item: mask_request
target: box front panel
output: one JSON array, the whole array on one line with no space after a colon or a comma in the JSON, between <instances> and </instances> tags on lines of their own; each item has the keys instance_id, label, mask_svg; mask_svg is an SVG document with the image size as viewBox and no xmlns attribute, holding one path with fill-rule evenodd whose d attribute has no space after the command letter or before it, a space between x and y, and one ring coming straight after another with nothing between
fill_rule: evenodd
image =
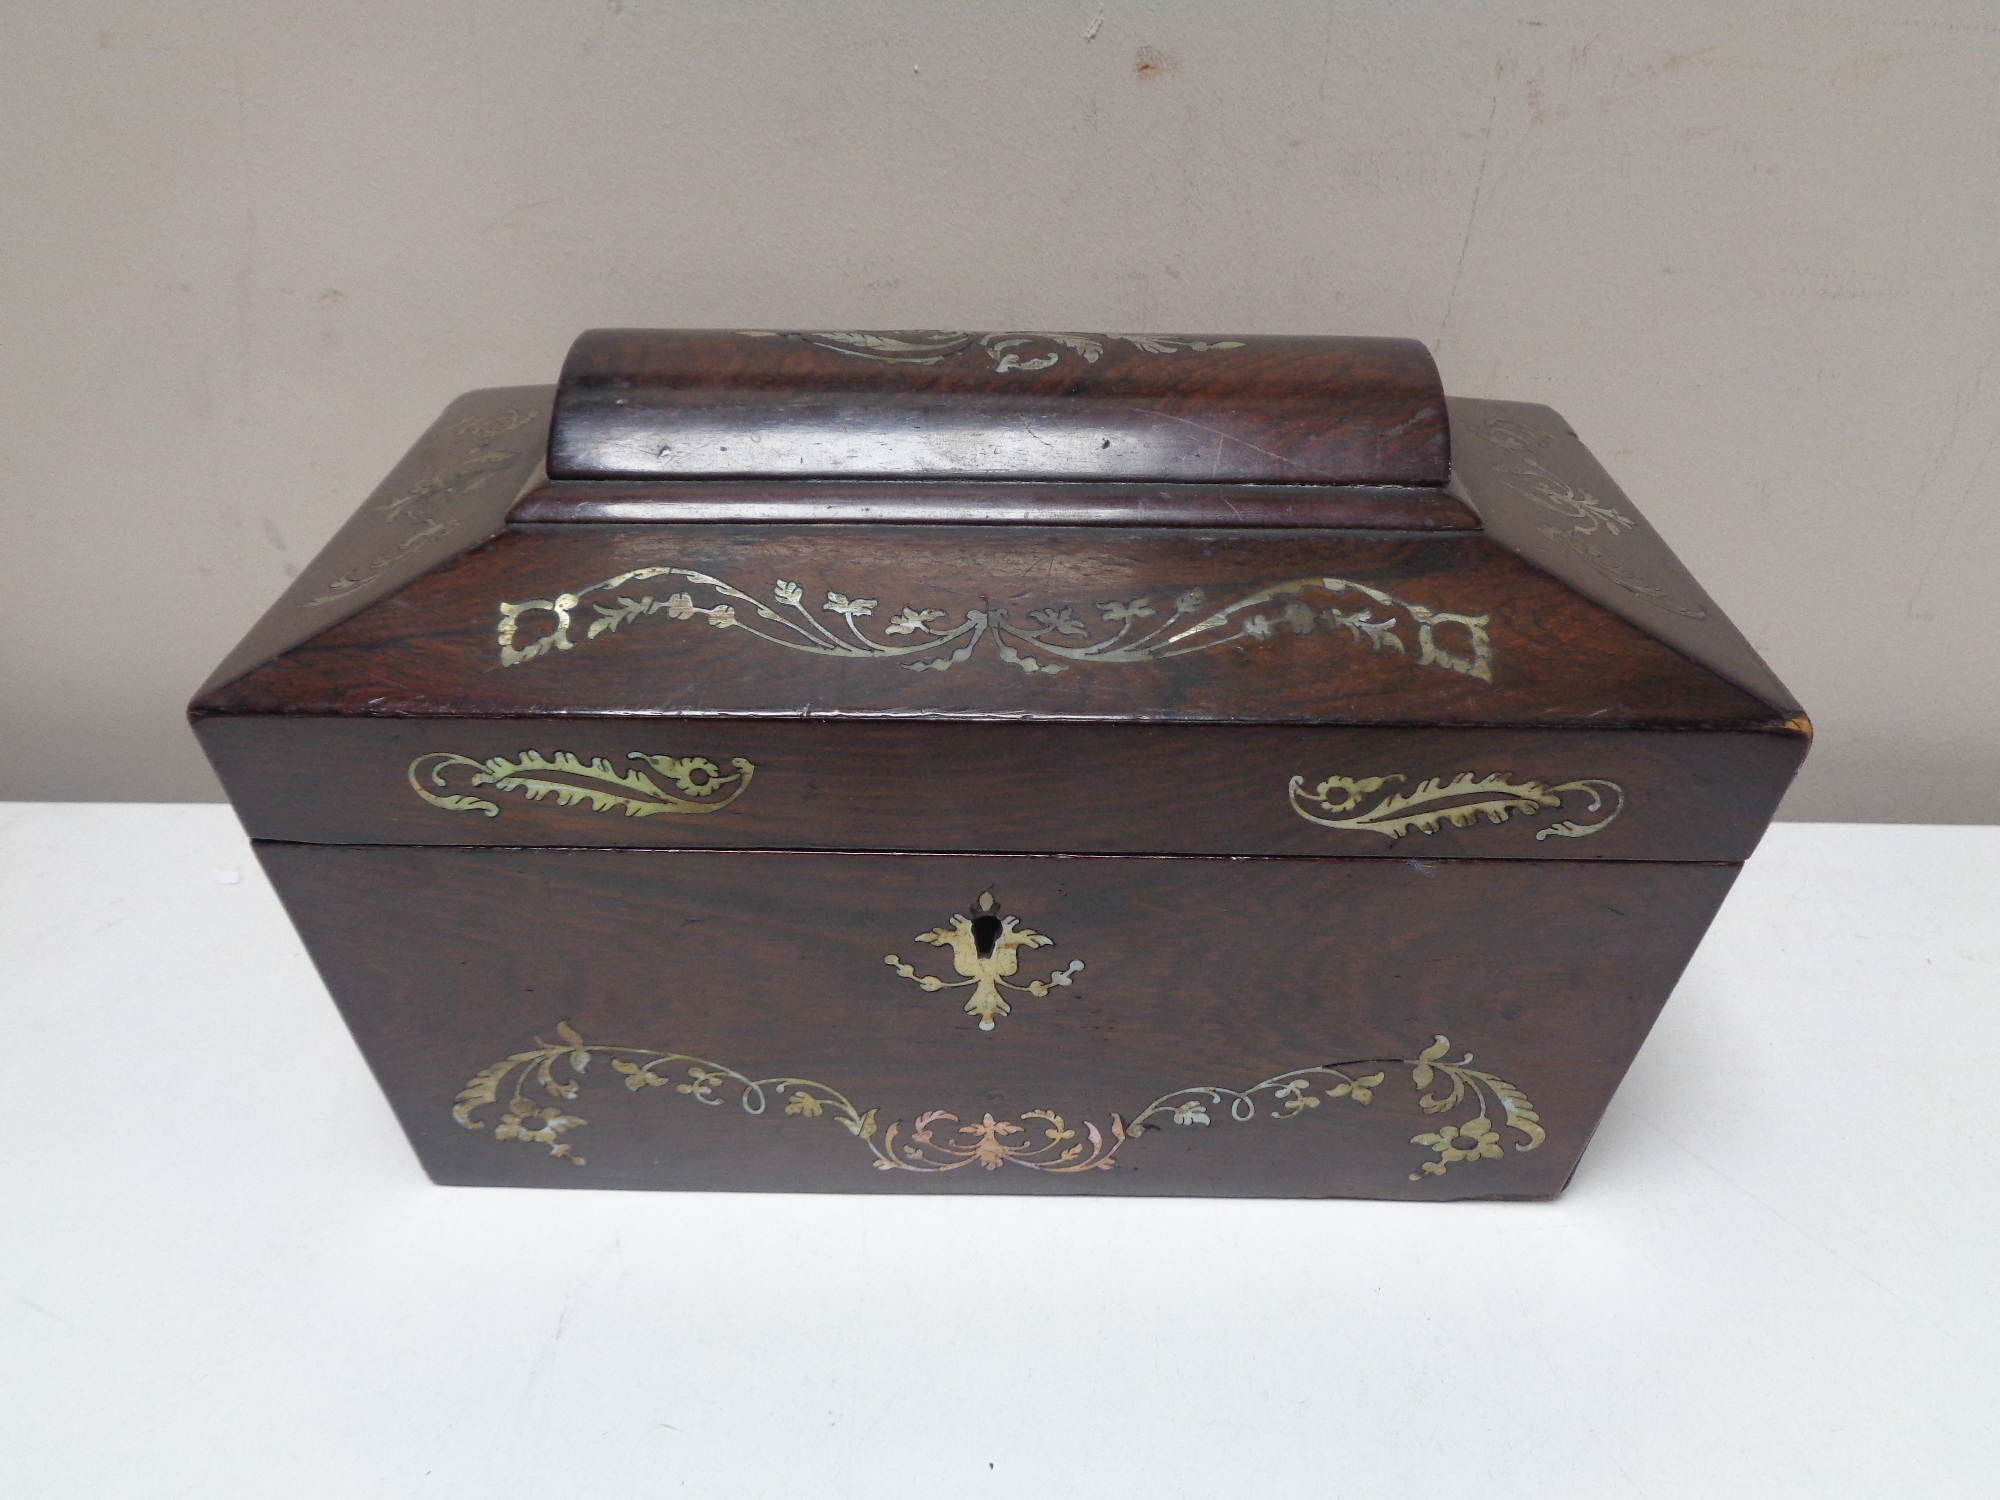
<instances>
[{"instance_id":1,"label":"box front panel","mask_svg":"<svg viewBox=\"0 0 2000 1500\"><path fill-rule=\"evenodd\" d=\"M629 1188L1334 1196L1425 1199L1550 1196L1563 1186L1622 1073L1736 872L1725 864L957 856L552 849L340 848L264 843L258 849L430 1173L441 1183Z\"/></svg>"}]
</instances>

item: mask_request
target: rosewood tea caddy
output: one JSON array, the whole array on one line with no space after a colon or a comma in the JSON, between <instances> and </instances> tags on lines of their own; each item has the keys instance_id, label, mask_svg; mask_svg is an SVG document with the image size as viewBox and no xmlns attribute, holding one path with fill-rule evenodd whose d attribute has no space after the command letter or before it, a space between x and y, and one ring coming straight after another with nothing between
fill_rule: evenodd
<instances>
[{"instance_id":1,"label":"rosewood tea caddy","mask_svg":"<svg viewBox=\"0 0 2000 1500\"><path fill-rule=\"evenodd\" d=\"M1553 411L1443 396L1428 352L1410 340L1045 334L604 331L580 338L556 387L477 391L457 400L197 695L192 721L287 908L430 1175L440 1183L629 1188L1540 1199L1563 1188L1614 1089L1804 755L1811 731L1798 706Z\"/></svg>"}]
</instances>

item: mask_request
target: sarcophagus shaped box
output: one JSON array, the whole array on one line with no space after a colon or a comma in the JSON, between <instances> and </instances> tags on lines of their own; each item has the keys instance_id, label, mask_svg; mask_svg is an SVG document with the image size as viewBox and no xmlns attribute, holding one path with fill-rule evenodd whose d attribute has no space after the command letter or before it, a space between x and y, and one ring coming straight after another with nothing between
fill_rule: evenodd
<instances>
[{"instance_id":1,"label":"sarcophagus shaped box","mask_svg":"<svg viewBox=\"0 0 2000 1500\"><path fill-rule=\"evenodd\" d=\"M1552 411L1443 397L1428 353L1399 339L606 331L580 339L557 387L479 391L457 401L195 699L194 723L269 872L426 1167L438 1182L572 1187L1532 1198L1560 1191L1630 1060L1807 749L1800 709Z\"/></svg>"}]
</instances>

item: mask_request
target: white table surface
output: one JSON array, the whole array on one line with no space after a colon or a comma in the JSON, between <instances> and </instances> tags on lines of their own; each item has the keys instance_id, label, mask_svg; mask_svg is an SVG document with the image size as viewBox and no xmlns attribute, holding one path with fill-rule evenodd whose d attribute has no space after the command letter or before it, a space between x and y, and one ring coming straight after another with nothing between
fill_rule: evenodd
<instances>
[{"instance_id":1,"label":"white table surface","mask_svg":"<svg viewBox=\"0 0 2000 1500\"><path fill-rule=\"evenodd\" d=\"M1581 1500L2000 1495L2000 1089L2000 828L1779 825L1751 864L1615 1102L1569 1194L1551 1205L860 1198L437 1189L424 1180L231 817L222 806L0 804L0 1122L0 1495L348 1500L437 1495L546 1500L693 1493L724 1497L1037 1498L1517 1496Z\"/></svg>"}]
</instances>

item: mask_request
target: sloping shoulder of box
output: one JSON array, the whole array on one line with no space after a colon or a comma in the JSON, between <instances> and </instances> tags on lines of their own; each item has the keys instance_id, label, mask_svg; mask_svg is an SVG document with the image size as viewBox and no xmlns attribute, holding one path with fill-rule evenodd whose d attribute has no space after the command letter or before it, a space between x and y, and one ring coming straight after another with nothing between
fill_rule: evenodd
<instances>
[{"instance_id":1,"label":"sloping shoulder of box","mask_svg":"<svg viewBox=\"0 0 2000 1500\"><path fill-rule=\"evenodd\" d=\"M1000 721L1783 729L1783 712L1482 533L892 525L515 525L204 697L197 710L209 713L533 718L551 715Z\"/></svg>"},{"instance_id":2,"label":"sloping shoulder of box","mask_svg":"<svg viewBox=\"0 0 2000 1500\"><path fill-rule=\"evenodd\" d=\"M1810 726L1795 698L1558 414L1544 405L1450 397L1455 462L1451 491L1475 509L1487 534L1535 566L1769 705L1809 737Z\"/></svg>"},{"instance_id":3,"label":"sloping shoulder of box","mask_svg":"<svg viewBox=\"0 0 2000 1500\"><path fill-rule=\"evenodd\" d=\"M480 389L456 398L209 678L196 698L197 705L221 688L389 596L420 575L498 534L514 501L542 474L554 393L552 385Z\"/></svg>"}]
</instances>

